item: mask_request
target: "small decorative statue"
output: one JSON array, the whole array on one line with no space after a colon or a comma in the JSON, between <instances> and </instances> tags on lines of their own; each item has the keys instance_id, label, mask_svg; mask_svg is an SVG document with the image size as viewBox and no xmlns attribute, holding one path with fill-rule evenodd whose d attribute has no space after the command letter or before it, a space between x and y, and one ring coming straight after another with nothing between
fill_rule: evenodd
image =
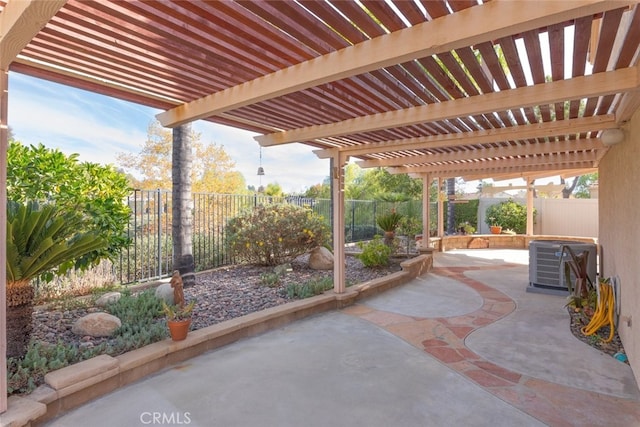
<instances>
[{"instance_id":1,"label":"small decorative statue","mask_svg":"<svg viewBox=\"0 0 640 427\"><path fill-rule=\"evenodd\" d=\"M174 303L176 306L183 307L185 302L184 298L183 287L183 281L181 276L178 270L173 270L172 277L170 283L172 289L173 287L174 297Z\"/></svg>"}]
</instances>

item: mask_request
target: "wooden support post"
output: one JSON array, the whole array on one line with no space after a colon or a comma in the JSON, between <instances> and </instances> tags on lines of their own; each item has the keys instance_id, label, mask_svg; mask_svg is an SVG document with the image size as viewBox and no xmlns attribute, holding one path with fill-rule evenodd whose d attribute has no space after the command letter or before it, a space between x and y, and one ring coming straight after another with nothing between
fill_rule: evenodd
<instances>
[{"instance_id":1,"label":"wooden support post","mask_svg":"<svg viewBox=\"0 0 640 427\"><path fill-rule=\"evenodd\" d=\"M437 200L438 200L437 204L438 214L438 220L437 233L438 237L444 237L444 215L443 206L444 208L442 193L442 182L443 182L442 178L438 177L437 180L438 196Z\"/></svg>"},{"instance_id":2,"label":"wooden support post","mask_svg":"<svg viewBox=\"0 0 640 427\"><path fill-rule=\"evenodd\" d=\"M0 413L7 411L7 377L6 350L7 346L6 339L6 230L6 205L7 201L6 194L6 182L8 135L8 72L0 69L0 242L3 242L0 246Z\"/></svg>"},{"instance_id":3,"label":"wooden support post","mask_svg":"<svg viewBox=\"0 0 640 427\"><path fill-rule=\"evenodd\" d=\"M345 268L345 248L344 213L344 167L346 163L346 157L342 152L337 152L331 159L330 168L331 166L332 198L332 214L333 238L334 270L333 274L334 282L334 289L335 293L344 293L346 289Z\"/></svg>"},{"instance_id":4,"label":"wooden support post","mask_svg":"<svg viewBox=\"0 0 640 427\"><path fill-rule=\"evenodd\" d=\"M431 176L427 174L422 175L423 193L422 225L422 247L427 248L429 247L430 229L430 192Z\"/></svg>"},{"instance_id":5,"label":"wooden support post","mask_svg":"<svg viewBox=\"0 0 640 427\"><path fill-rule=\"evenodd\" d=\"M526 177L527 189L527 204L526 209L527 207L526 230L526 235L530 236L534 234L533 228L534 222L534 215L533 217L534 208L533 204L534 200L534 180L530 179L531 178Z\"/></svg>"}]
</instances>

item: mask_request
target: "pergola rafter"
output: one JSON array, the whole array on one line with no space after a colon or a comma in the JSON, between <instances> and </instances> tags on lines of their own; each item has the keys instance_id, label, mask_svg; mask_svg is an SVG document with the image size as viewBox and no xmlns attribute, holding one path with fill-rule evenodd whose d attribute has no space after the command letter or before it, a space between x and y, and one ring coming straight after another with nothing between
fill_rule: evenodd
<instances>
[{"instance_id":1,"label":"pergola rafter","mask_svg":"<svg viewBox=\"0 0 640 427\"><path fill-rule=\"evenodd\" d=\"M622 128L640 106L640 8L637 0L514 1L410 1L404 0L327 2L323 0L296 2L234 1L0 0L0 90L4 100L0 110L0 147L6 146L8 72L22 73L163 110L158 117L164 126L176 126L199 119L256 132L259 144L266 147L299 142L308 145L321 158L331 159L335 226L341 230L343 168L348 159L356 159L365 167L391 167L394 172L415 174L424 180L462 176L466 179L525 177L528 183L537 177L592 172L609 149L599 141L604 130ZM344 292L343 237L339 231L334 239L336 292ZM0 396L0 413L6 404Z\"/></svg>"}]
</instances>

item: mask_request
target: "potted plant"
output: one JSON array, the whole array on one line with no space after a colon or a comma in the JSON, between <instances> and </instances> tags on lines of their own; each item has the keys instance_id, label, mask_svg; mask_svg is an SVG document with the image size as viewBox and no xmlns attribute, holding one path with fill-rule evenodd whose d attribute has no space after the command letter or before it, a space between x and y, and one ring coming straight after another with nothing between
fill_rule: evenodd
<instances>
[{"instance_id":1,"label":"potted plant","mask_svg":"<svg viewBox=\"0 0 640 427\"><path fill-rule=\"evenodd\" d=\"M487 220L487 224L489 225L491 233L494 234L501 234L502 230L502 226L496 221L495 217L489 217Z\"/></svg>"},{"instance_id":2,"label":"potted plant","mask_svg":"<svg viewBox=\"0 0 640 427\"><path fill-rule=\"evenodd\" d=\"M191 317L193 309L195 305L195 299L190 302L191 303L179 305L169 305L164 301L162 302L163 310L167 319L167 323L171 337L175 341L180 341L185 339L188 333L191 323Z\"/></svg>"},{"instance_id":3,"label":"potted plant","mask_svg":"<svg viewBox=\"0 0 640 427\"><path fill-rule=\"evenodd\" d=\"M395 231L400 225L403 216L395 211L392 211L388 213L377 217L376 221L379 227L385 232L384 237L385 244L389 246L393 245L393 240L395 236Z\"/></svg>"}]
</instances>

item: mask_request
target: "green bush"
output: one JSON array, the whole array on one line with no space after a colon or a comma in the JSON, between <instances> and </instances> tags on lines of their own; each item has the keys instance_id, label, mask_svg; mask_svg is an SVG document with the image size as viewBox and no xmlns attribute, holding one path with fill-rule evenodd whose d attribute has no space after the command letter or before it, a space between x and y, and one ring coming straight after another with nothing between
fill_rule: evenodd
<instances>
[{"instance_id":1,"label":"green bush","mask_svg":"<svg viewBox=\"0 0 640 427\"><path fill-rule=\"evenodd\" d=\"M227 222L227 247L239 262L261 265L276 265L286 263L316 247L324 245L329 236L328 229L322 218L305 208L284 204L257 206L253 209L242 213Z\"/></svg>"},{"instance_id":2,"label":"green bush","mask_svg":"<svg viewBox=\"0 0 640 427\"><path fill-rule=\"evenodd\" d=\"M494 225L501 226L505 230L511 230L519 234L524 234L526 230L527 210L526 206L520 204L510 199L493 205L492 205L487 208L485 222L490 226ZM534 219L536 214L534 209Z\"/></svg>"},{"instance_id":3,"label":"green bush","mask_svg":"<svg viewBox=\"0 0 640 427\"><path fill-rule=\"evenodd\" d=\"M327 276L324 277L313 279L301 284L289 284L286 288L287 297L291 299L302 299L322 294L324 292L333 288L333 281L332 277Z\"/></svg>"},{"instance_id":4,"label":"green bush","mask_svg":"<svg viewBox=\"0 0 640 427\"><path fill-rule=\"evenodd\" d=\"M393 248L385 244L381 237L378 234L374 239L367 243L360 243L358 246L362 249L362 253L356 256L367 267L374 267L385 266L389 264L389 259L393 252Z\"/></svg>"},{"instance_id":5,"label":"green bush","mask_svg":"<svg viewBox=\"0 0 640 427\"><path fill-rule=\"evenodd\" d=\"M400 225L403 215L396 212L391 212L386 214L381 215L376 218L376 222L381 229L386 232L392 232L396 230Z\"/></svg>"}]
</instances>

